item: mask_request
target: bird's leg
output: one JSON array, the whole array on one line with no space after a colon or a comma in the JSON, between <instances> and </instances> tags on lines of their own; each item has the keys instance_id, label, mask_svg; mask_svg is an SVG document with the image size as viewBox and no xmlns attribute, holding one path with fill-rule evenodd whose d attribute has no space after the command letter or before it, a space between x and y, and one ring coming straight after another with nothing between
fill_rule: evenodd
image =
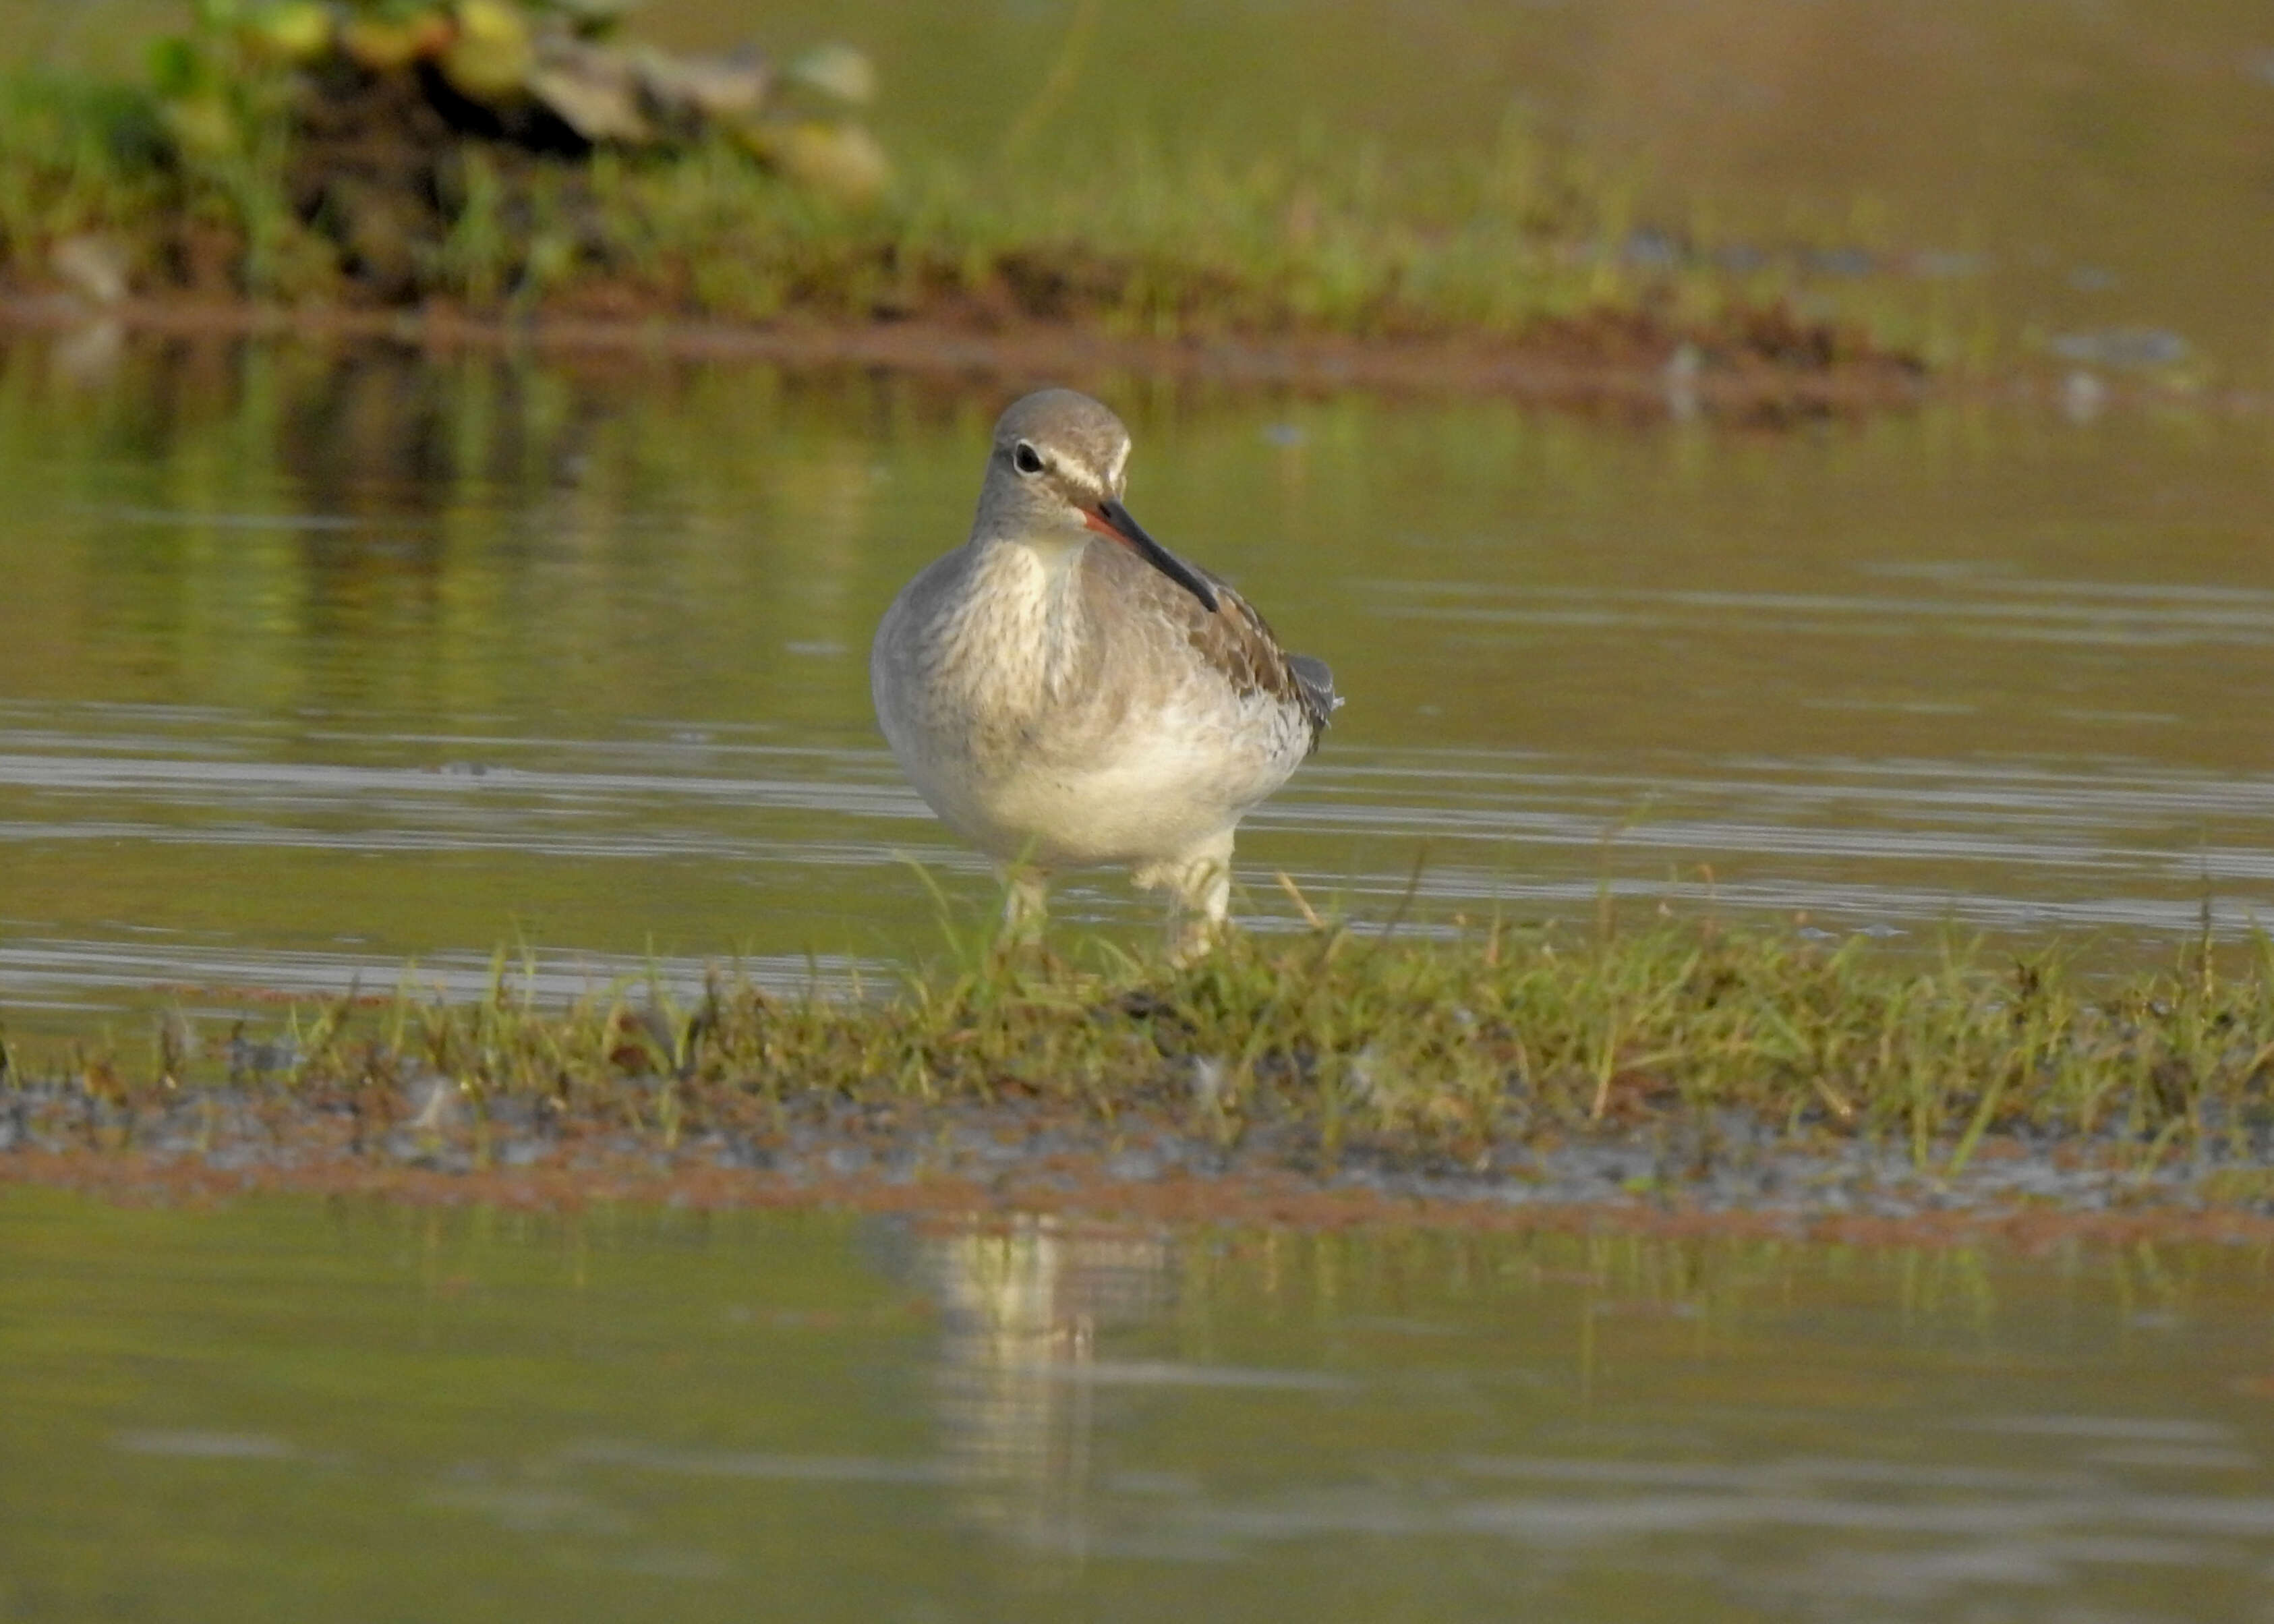
<instances>
[{"instance_id":1,"label":"bird's leg","mask_svg":"<svg viewBox=\"0 0 2274 1624\"><path fill-rule=\"evenodd\" d=\"M1231 884L1231 835L1230 831L1175 859L1141 867L1133 872L1133 881L1141 888L1169 891L1171 898L1167 921L1171 962L1182 966L1207 955L1225 929Z\"/></svg>"},{"instance_id":2,"label":"bird's leg","mask_svg":"<svg viewBox=\"0 0 2274 1624\"><path fill-rule=\"evenodd\" d=\"M1046 914L1048 876L1043 870L1025 863L1004 863L998 868L1005 887L1002 939L1012 946L1037 944L1042 938Z\"/></svg>"},{"instance_id":3,"label":"bird's leg","mask_svg":"<svg viewBox=\"0 0 2274 1624\"><path fill-rule=\"evenodd\" d=\"M1228 848L1223 858L1201 859L1190 863L1174 893L1167 923L1171 960L1180 966L1208 956L1226 929L1231 876Z\"/></svg>"}]
</instances>

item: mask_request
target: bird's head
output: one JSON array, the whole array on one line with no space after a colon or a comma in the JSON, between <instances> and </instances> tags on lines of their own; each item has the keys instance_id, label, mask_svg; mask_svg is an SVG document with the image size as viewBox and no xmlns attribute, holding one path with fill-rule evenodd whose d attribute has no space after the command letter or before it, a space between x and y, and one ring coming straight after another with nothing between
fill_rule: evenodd
<instances>
[{"instance_id":1,"label":"bird's head","mask_svg":"<svg viewBox=\"0 0 2274 1624\"><path fill-rule=\"evenodd\" d=\"M1216 592L1198 573L1150 538L1123 506L1124 476L1131 443L1126 428L1109 408L1075 391L1058 387L1029 395L1009 407L996 426L980 508L978 531L1041 548L1072 550L1096 535L1128 548L1193 596L1210 613L1219 606Z\"/></svg>"}]
</instances>

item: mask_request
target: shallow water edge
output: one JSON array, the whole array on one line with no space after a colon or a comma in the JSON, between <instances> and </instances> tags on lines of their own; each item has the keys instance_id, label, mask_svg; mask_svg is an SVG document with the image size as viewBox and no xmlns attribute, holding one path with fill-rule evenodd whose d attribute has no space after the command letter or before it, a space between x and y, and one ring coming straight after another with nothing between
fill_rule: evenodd
<instances>
[{"instance_id":1,"label":"shallow water edge","mask_svg":"<svg viewBox=\"0 0 2274 1624\"><path fill-rule=\"evenodd\" d=\"M1884 1147L1779 1149L1700 1168L1698 1146L1624 1132L1509 1155L1498 1166L1406 1165L1379 1156L1353 1156L1332 1171L1306 1166L1253 1142L1230 1147L1133 1116L1109 1133L1025 1107L957 1108L895 1131L864 1130L849 1110L838 1124L795 1134L794 1149L757 1148L712 1138L670 1153L637 1149L622 1141L544 1155L519 1140L486 1157L406 1135L385 1155L348 1154L343 1124L297 1122L273 1106L207 1129L205 1146L153 1152L19 1139L0 1156L0 1184L68 1190L117 1204L202 1207L267 1194L365 1199L407 1206L564 1213L616 1207L697 1211L810 1211L1257 1226L1315 1233L1385 1227L1466 1232L1762 1237L1874 1246L1997 1244L2030 1252L2063 1242L2120 1246L2155 1241L2274 1245L2274 1177L2263 1169L2181 1165L2143 1173L2004 1139L1981 1147L1963 1169L1922 1165Z\"/></svg>"},{"instance_id":2,"label":"shallow water edge","mask_svg":"<svg viewBox=\"0 0 2274 1624\"><path fill-rule=\"evenodd\" d=\"M1376 336L1228 332L1165 336L1042 320L732 322L669 316L613 320L566 313L492 316L444 304L404 310L284 306L248 300L132 299L99 307L66 295L0 296L0 335L52 335L65 342L274 341L395 347L437 359L471 354L644 362L730 362L812 370L883 368L916 379L992 380L1141 378L1152 383L1495 399L1642 417L1712 416L1761 426L1872 414L1981 390L1984 380L1935 376L1908 357L1864 349L1854 357L1792 359L1735 343L1727 356L1706 363L1698 342L1677 333L1630 334L1612 317L1573 319L1517 335L1458 333ZM1993 380L1992 392L2059 403L2059 387L2014 374ZM2233 403L2254 407L2258 398L2242 392Z\"/></svg>"}]
</instances>

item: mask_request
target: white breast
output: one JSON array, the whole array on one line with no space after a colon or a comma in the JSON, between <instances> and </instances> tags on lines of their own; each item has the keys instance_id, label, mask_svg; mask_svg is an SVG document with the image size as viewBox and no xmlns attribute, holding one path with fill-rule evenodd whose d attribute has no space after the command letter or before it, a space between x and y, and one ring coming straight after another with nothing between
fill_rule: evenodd
<instances>
[{"instance_id":1,"label":"white breast","mask_svg":"<svg viewBox=\"0 0 2274 1624\"><path fill-rule=\"evenodd\" d=\"M1223 840L1242 815L1280 786L1304 758L1311 740L1299 707L1263 693L1240 694L1178 638L1154 643L1158 658L1141 673L1085 672L1053 594L1066 581L1018 547L975 559L952 555L905 589L881 625L870 663L879 720L901 767L931 808L962 837L997 857L1062 867L1175 860Z\"/></svg>"}]
</instances>

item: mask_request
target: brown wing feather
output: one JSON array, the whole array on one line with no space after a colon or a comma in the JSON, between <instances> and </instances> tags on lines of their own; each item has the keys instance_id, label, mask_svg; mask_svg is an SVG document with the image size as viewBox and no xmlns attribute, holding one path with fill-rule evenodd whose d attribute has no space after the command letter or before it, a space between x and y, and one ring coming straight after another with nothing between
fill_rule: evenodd
<instances>
[{"instance_id":1,"label":"brown wing feather","mask_svg":"<svg viewBox=\"0 0 2274 1624\"><path fill-rule=\"evenodd\" d=\"M1311 657L1291 655L1282 647L1260 612L1220 577L1204 569L1198 571L1219 596L1219 612L1211 615L1186 594L1194 612L1186 633L1194 648L1226 675L1238 693L1262 693L1277 701L1299 706L1310 732L1310 751L1315 752L1336 703L1329 670L1323 663Z\"/></svg>"},{"instance_id":2,"label":"brown wing feather","mask_svg":"<svg viewBox=\"0 0 2274 1624\"><path fill-rule=\"evenodd\" d=\"M1094 545L1088 550L1096 568L1118 576L1113 589L1141 598L1148 610L1181 633L1195 651L1241 695L1260 695L1298 707L1309 730L1311 751L1314 752L1338 701L1327 665L1313 658L1284 651L1261 613L1223 578L1202 568L1188 565L1216 591L1220 607L1212 614L1190 593L1121 545Z\"/></svg>"}]
</instances>

